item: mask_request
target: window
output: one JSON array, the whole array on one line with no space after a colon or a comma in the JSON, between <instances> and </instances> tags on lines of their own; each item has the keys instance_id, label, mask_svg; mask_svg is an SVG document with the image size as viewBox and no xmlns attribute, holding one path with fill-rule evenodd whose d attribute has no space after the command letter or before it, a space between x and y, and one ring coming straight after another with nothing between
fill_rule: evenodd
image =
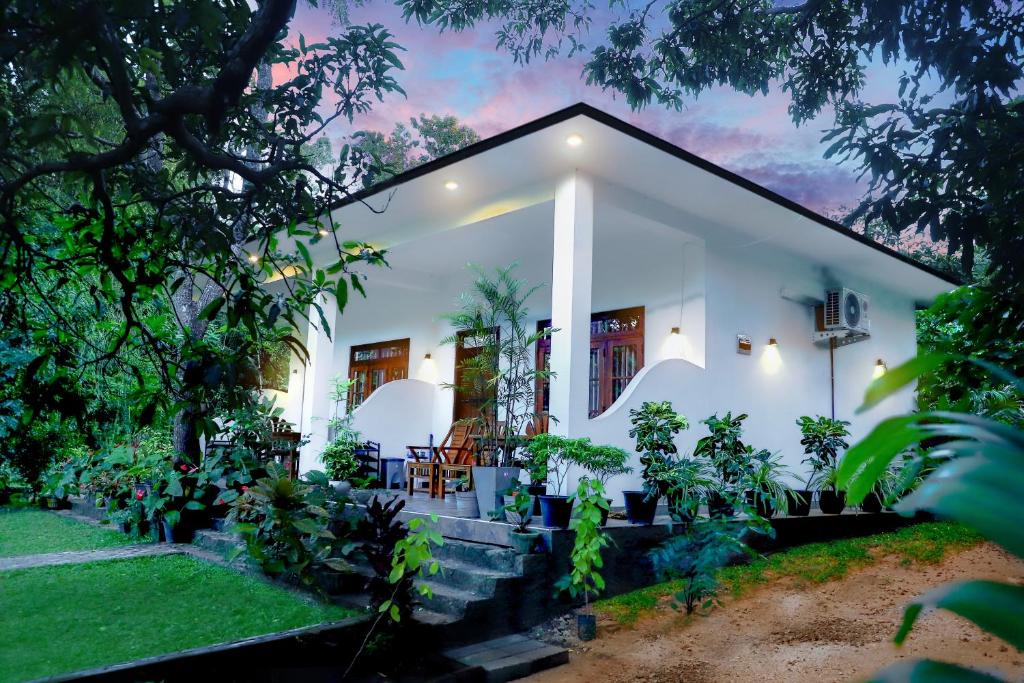
<instances>
[{"instance_id":1,"label":"window","mask_svg":"<svg viewBox=\"0 0 1024 683\"><path fill-rule=\"evenodd\" d=\"M643 366L644 326L644 306L591 314L588 415L594 417L608 409L621 394L635 375ZM546 415L549 408L549 389L547 381L538 381L537 396L537 411ZM550 359L550 340L539 341L537 348L537 367L547 367ZM551 320L538 322L538 330L550 326Z\"/></svg>"},{"instance_id":2,"label":"window","mask_svg":"<svg viewBox=\"0 0 1024 683\"><path fill-rule=\"evenodd\" d=\"M409 354L409 338L355 346L351 346L349 369L349 378L352 382L349 392L349 410L358 407L375 390L387 382L408 378Z\"/></svg>"}]
</instances>

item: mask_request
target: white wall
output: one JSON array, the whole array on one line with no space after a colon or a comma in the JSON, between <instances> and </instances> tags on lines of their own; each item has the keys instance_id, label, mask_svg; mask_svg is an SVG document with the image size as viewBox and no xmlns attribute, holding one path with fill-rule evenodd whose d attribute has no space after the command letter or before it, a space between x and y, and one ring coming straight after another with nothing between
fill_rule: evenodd
<instances>
[{"instance_id":1,"label":"white wall","mask_svg":"<svg viewBox=\"0 0 1024 683\"><path fill-rule=\"evenodd\" d=\"M672 226L602 202L598 193L595 210L592 306L593 312L640 305L646 308L645 369L608 413L587 422L574 434L634 450L628 434L628 410L647 400L669 400L693 425L679 440L680 449L687 452L707 429L698 422L716 412L749 412L744 438L753 446L780 452L789 468L803 475L797 416L830 414L828 347L812 343L813 315L812 307L780 297L780 290L821 298L825 287L840 284L863 292L871 298L872 338L836 351L836 417L852 421L853 440L862 436L881 418L914 407L909 389L863 416L854 416L878 358L893 366L916 353L913 302L858 273L825 272L818 266L767 243L739 244L718 226L675 213ZM457 307L457 295L469 286L474 275L463 266L468 260L490 267L520 260L519 276L532 283L551 283L553 204L549 202L395 248L392 269L372 273L366 284L369 298L352 297L334 335L333 373L346 375L351 345L410 337L410 378L423 380L386 384L357 413L357 426L366 438L382 442L383 456L402 456L406 444L425 443L431 432L439 442L452 423L452 392L437 385L454 377L454 348L438 342L451 331L441 316ZM550 289L545 287L532 296L530 309L534 321L550 317ZM781 366L772 373L763 359L769 337L777 338ZM621 490L639 487L639 473L609 483L618 504ZM286 415L293 415L301 389L301 367L290 387ZM736 334L750 335L754 352L748 356L736 353ZM669 330L677 325L683 329L683 351L669 347Z\"/></svg>"}]
</instances>

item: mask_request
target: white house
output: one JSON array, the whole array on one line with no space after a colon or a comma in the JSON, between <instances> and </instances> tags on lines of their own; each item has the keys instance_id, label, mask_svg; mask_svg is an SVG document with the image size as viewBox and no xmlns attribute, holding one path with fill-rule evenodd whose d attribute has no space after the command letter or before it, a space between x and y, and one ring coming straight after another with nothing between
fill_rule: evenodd
<instances>
[{"instance_id":1,"label":"white house","mask_svg":"<svg viewBox=\"0 0 1024 683\"><path fill-rule=\"evenodd\" d=\"M408 171L337 207L334 217L345 239L364 240L387 250L391 268L374 271L366 283L369 298L352 297L343 315L330 314L333 340L314 326L305 332L311 359L306 365L294 360L289 390L277 396L287 418L311 439L300 457L302 471L316 468L334 406L328 397L335 374L367 379L353 422L366 438L381 442L383 456L404 456L405 446L442 438L461 404L440 383L453 381L457 348L438 344L450 331L439 316L456 308L458 295L473 281L468 262L491 268L518 262L517 276L542 287L530 303L533 317L558 329L551 341L548 410L560 420L550 430L631 449L628 411L645 401L668 400L692 422L678 444L685 452L707 431L698 421L717 412L748 412L745 435L749 444L782 453L790 468L802 474L797 417L829 414L852 421L853 438L863 435L882 418L913 407L909 390L861 416L854 413L879 363L896 365L916 353L914 309L955 284L950 279L765 189L594 108L579 104ZM827 340L816 340L815 306L831 287L849 288L869 298L870 334L833 350ZM612 479L608 491L621 505L621 490L639 488L639 474ZM749 353L743 353L741 337L749 338Z\"/></svg>"}]
</instances>

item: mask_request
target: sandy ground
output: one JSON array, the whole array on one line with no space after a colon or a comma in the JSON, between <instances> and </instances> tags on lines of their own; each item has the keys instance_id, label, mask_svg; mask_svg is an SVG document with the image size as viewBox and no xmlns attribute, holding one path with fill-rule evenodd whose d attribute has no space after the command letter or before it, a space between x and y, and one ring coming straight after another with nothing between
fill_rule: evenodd
<instances>
[{"instance_id":1,"label":"sandy ground","mask_svg":"<svg viewBox=\"0 0 1024 683\"><path fill-rule=\"evenodd\" d=\"M901 566L893 559L885 559L842 580L819 585L801 586L791 581L778 582L688 621L667 609L626 628L609 619L600 620L598 640L573 648L570 664L530 677L529 681L587 682L606 681L617 683L630 681L706 683L724 681L784 681L791 683L857 680L901 658L927 657L978 667L1015 681L1024 681L1024 654L981 631L971 623L944 611L931 611L920 618L905 646L898 649L890 642L902 617L903 605L914 596L947 581L968 578L988 578L1024 584L1024 564L992 545L981 545L945 559L942 564Z\"/></svg>"}]
</instances>

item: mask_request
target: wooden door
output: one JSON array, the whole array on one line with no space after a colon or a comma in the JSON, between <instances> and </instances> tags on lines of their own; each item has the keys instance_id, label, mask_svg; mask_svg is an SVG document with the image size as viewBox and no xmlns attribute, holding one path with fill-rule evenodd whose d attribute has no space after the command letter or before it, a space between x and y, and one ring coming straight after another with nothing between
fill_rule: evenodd
<instances>
[{"instance_id":1,"label":"wooden door","mask_svg":"<svg viewBox=\"0 0 1024 683\"><path fill-rule=\"evenodd\" d=\"M480 418L482 408L488 397L494 398L494 388L488 389L485 377L476 372L476 368L471 372L467 373L464 366L466 362L478 357L485 349L488 343L496 342L499 332L496 328L493 333L494 339L477 339L467 332L459 332L456 346L454 380L455 389L453 413L453 421Z\"/></svg>"}]
</instances>

